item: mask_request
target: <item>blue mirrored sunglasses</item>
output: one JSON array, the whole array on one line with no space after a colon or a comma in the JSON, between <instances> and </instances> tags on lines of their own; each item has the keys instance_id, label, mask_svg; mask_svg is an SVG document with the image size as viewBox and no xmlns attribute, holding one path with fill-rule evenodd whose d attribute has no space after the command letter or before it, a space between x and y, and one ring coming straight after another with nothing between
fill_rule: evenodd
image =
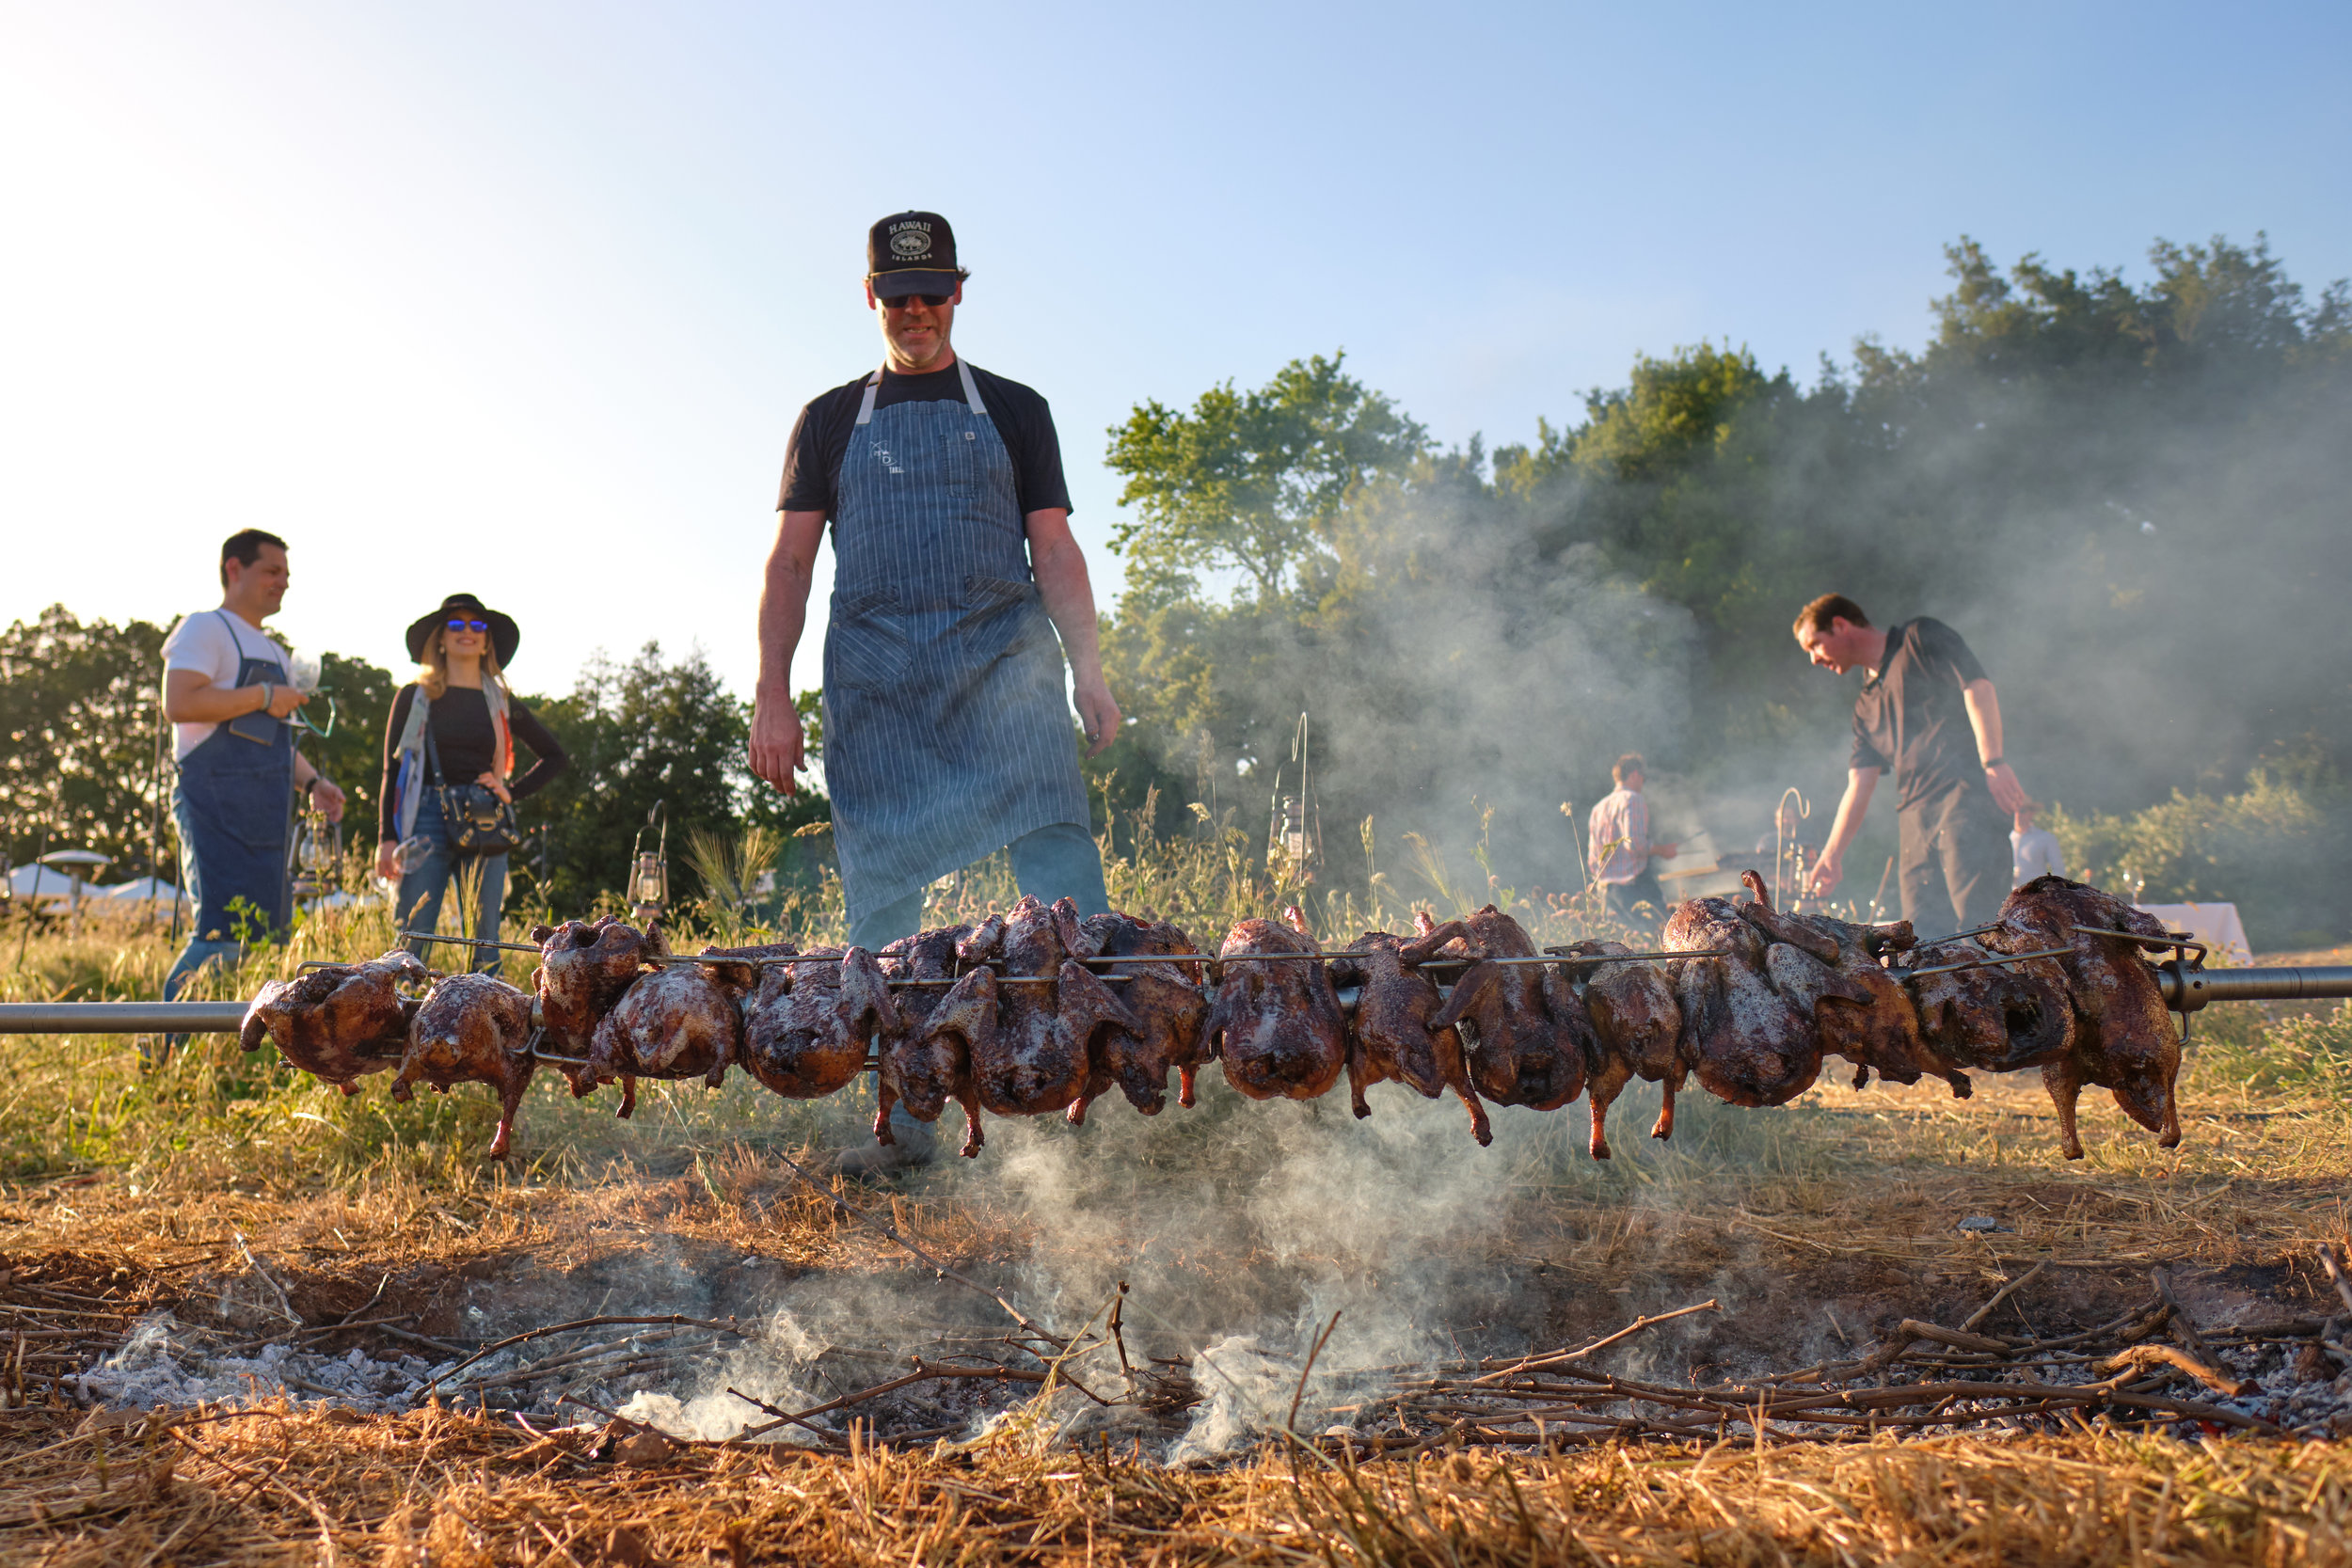
<instances>
[{"instance_id":1,"label":"blue mirrored sunglasses","mask_svg":"<svg viewBox=\"0 0 2352 1568\"><path fill-rule=\"evenodd\" d=\"M451 619L446 623L448 630L482 633L488 631L488 624L485 621L459 617Z\"/></svg>"}]
</instances>

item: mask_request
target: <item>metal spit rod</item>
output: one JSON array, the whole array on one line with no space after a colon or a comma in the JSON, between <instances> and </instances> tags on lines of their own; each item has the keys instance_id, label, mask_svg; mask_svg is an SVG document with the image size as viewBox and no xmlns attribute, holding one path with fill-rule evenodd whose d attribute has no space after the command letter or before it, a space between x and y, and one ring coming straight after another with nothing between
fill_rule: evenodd
<instances>
[{"instance_id":1,"label":"metal spit rod","mask_svg":"<svg viewBox=\"0 0 2352 1568\"><path fill-rule=\"evenodd\" d=\"M1325 960L1379 956L1383 950L1332 949L1311 953L1218 956L1212 954L1127 955L1081 957L1072 960L1098 968L1147 963L1186 964ZM1727 956L1727 950L1691 950L1595 955L1568 954L1547 948L1547 956L1507 958L1483 960L1466 958L1430 958L1414 968L1464 967L1482 961L1509 965L1597 965L1625 961L1647 961ZM727 965L759 968L841 962L840 955L789 955L760 957L736 957L723 953L641 955L641 962L674 965ZM400 938L453 945L485 947L538 954L544 951L537 945L401 930ZM903 984L940 984L953 981L908 981Z\"/></svg>"}]
</instances>

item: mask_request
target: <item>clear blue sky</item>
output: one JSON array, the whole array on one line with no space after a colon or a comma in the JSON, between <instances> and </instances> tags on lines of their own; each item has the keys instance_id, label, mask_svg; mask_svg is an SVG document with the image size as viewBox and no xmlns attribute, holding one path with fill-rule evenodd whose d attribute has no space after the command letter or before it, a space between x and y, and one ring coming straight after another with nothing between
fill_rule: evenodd
<instances>
[{"instance_id":1,"label":"clear blue sky","mask_svg":"<svg viewBox=\"0 0 2352 1568\"><path fill-rule=\"evenodd\" d=\"M747 693L755 661L752 620L786 436L801 403L878 362L878 338L857 290L866 225L908 205L946 212L975 275L956 327L960 350L1052 400L1100 598L1117 587L1104 431L1142 398L1184 403L1224 377L1254 385L1290 358L1333 348L1446 440L1513 440L1577 415L1582 388L1621 383L1634 353L1726 338L1803 377L1862 332L1918 344L1950 238L2144 277L2147 242L2262 230L2307 287L2351 272L2352 8L2313 5L1188 7L107 3L0 5L0 511L13 543L0 618L61 600L82 614L162 619L211 602L217 540L250 524L293 540L295 585L280 623L296 640L400 666L399 628L453 589L474 590L524 623L519 686L562 689L590 650L698 644ZM816 623L796 682L816 684Z\"/></svg>"}]
</instances>

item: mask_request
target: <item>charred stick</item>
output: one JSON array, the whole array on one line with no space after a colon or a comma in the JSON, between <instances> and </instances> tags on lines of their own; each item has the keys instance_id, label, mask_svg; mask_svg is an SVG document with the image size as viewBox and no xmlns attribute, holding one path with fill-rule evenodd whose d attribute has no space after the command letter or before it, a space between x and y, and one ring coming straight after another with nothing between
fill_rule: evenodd
<instances>
[{"instance_id":1,"label":"charred stick","mask_svg":"<svg viewBox=\"0 0 2352 1568\"><path fill-rule=\"evenodd\" d=\"M798 1413L788 1413L728 1387L727 1393L755 1404L778 1418L771 1422L743 1431L741 1437L757 1436L786 1424L798 1424L821 1433L826 1430L810 1425L810 1418L925 1382L952 1379L972 1379L1043 1383L1050 1374L1003 1368L945 1368L923 1365L918 1358L916 1371Z\"/></svg>"},{"instance_id":2,"label":"charred stick","mask_svg":"<svg viewBox=\"0 0 2352 1568\"><path fill-rule=\"evenodd\" d=\"M1721 1309L1718 1300L1711 1298L1707 1301L1669 1312L1644 1317L1615 1333L1571 1351L1562 1351L1527 1358L1476 1380L1481 1383L1515 1375L1523 1370L1551 1367L1583 1358L1657 1324L1700 1312Z\"/></svg>"},{"instance_id":3,"label":"charred stick","mask_svg":"<svg viewBox=\"0 0 2352 1568\"><path fill-rule=\"evenodd\" d=\"M2006 1357L2016 1349L2007 1340L1945 1328L1939 1325L1905 1319L1899 1324L1899 1333L1915 1340L1927 1340L1958 1349Z\"/></svg>"},{"instance_id":4,"label":"charred stick","mask_svg":"<svg viewBox=\"0 0 2352 1568\"><path fill-rule=\"evenodd\" d=\"M2169 1366L2229 1397L2242 1397L2257 1390L2257 1384L2230 1375L2208 1360L2179 1347L2141 1343L2097 1364L2095 1370L2103 1374L2153 1370L2161 1366Z\"/></svg>"},{"instance_id":5,"label":"charred stick","mask_svg":"<svg viewBox=\"0 0 2352 1568\"><path fill-rule=\"evenodd\" d=\"M2047 1259L2036 1262L2025 1275L2007 1283L1989 1300L1961 1325L1963 1332L1975 1332L2001 1304L2042 1274L2047 1266Z\"/></svg>"},{"instance_id":6,"label":"charred stick","mask_svg":"<svg viewBox=\"0 0 2352 1568\"><path fill-rule=\"evenodd\" d=\"M236 1245L255 1274L259 1275L276 1296L281 1315L297 1327L310 1327L306 1320L294 1312L286 1291L256 1258L241 1232L232 1232Z\"/></svg>"},{"instance_id":7,"label":"charred stick","mask_svg":"<svg viewBox=\"0 0 2352 1568\"><path fill-rule=\"evenodd\" d=\"M2158 1268L2152 1271L2152 1279L2169 1312L2172 1329L2185 1347L2200 1359L2210 1363L2214 1358L2198 1335L2193 1323L2173 1293L2167 1270Z\"/></svg>"},{"instance_id":8,"label":"charred stick","mask_svg":"<svg viewBox=\"0 0 2352 1568\"><path fill-rule=\"evenodd\" d=\"M732 1321L703 1320L679 1314L654 1316L612 1315L587 1318L532 1329L499 1340L472 1352L445 1373L438 1374L426 1384L425 1393L428 1398L437 1392L440 1384L453 1378L466 1369L498 1351L554 1334L592 1327L631 1325L665 1326L689 1325L751 1338L756 1335Z\"/></svg>"},{"instance_id":9,"label":"charred stick","mask_svg":"<svg viewBox=\"0 0 2352 1568\"><path fill-rule=\"evenodd\" d=\"M2321 1261L2329 1279L2348 1312L2352 1312L2352 1271L2348 1273L2332 1245L2325 1245L2320 1250Z\"/></svg>"},{"instance_id":10,"label":"charred stick","mask_svg":"<svg viewBox=\"0 0 2352 1568\"><path fill-rule=\"evenodd\" d=\"M1314 1341L1302 1368L1286 1418L1285 1431L1295 1434L1296 1415L1311 1370L1325 1345L1335 1329L1343 1309L1335 1309L1330 1320ZM1126 1289L1122 1282L1120 1289L1122 1296ZM1123 1362L1123 1347L1120 1354Z\"/></svg>"}]
</instances>

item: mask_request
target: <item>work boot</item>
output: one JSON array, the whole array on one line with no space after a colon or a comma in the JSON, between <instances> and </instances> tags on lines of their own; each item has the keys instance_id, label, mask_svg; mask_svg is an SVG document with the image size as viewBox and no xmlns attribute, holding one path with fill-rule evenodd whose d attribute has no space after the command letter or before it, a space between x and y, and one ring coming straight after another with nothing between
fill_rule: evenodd
<instances>
[{"instance_id":1,"label":"work boot","mask_svg":"<svg viewBox=\"0 0 2352 1568\"><path fill-rule=\"evenodd\" d=\"M881 1177L927 1166L931 1161L929 1151L910 1150L901 1146L874 1144L836 1152L828 1162L828 1168L834 1173L859 1179Z\"/></svg>"},{"instance_id":2,"label":"work boot","mask_svg":"<svg viewBox=\"0 0 2352 1568\"><path fill-rule=\"evenodd\" d=\"M911 1117L901 1104L894 1104L889 1125L894 1141L890 1144L871 1143L840 1151L830 1164L832 1169L845 1175L857 1176L886 1173L928 1166L936 1155L937 1136L935 1126Z\"/></svg>"}]
</instances>

